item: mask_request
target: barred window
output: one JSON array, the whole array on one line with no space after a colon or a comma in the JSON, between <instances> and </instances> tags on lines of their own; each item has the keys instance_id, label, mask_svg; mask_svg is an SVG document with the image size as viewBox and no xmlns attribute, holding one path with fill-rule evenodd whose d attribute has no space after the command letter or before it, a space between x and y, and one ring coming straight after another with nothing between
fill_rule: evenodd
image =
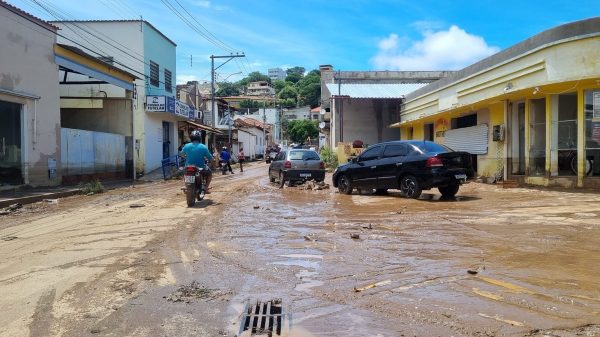
<instances>
[{"instance_id":1,"label":"barred window","mask_svg":"<svg viewBox=\"0 0 600 337\"><path fill-rule=\"evenodd\" d=\"M152 61L150 61L150 84L154 86L159 87L159 65L156 63Z\"/></svg>"},{"instance_id":2,"label":"barred window","mask_svg":"<svg viewBox=\"0 0 600 337\"><path fill-rule=\"evenodd\" d=\"M165 90L168 92L172 92L172 74L170 70L166 69L164 70L164 74Z\"/></svg>"}]
</instances>

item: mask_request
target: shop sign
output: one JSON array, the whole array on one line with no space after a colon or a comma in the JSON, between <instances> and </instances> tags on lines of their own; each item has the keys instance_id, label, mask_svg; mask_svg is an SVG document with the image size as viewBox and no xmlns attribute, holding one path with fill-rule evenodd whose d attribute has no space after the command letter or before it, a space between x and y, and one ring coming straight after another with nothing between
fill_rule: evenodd
<instances>
[{"instance_id":1,"label":"shop sign","mask_svg":"<svg viewBox=\"0 0 600 337\"><path fill-rule=\"evenodd\" d=\"M167 103L166 106L166 112L175 113L176 107L176 99L172 97L168 96L166 98Z\"/></svg>"},{"instance_id":2,"label":"shop sign","mask_svg":"<svg viewBox=\"0 0 600 337\"><path fill-rule=\"evenodd\" d=\"M175 114L178 115L186 117L189 117L189 106L186 104L180 101L176 101L175 106Z\"/></svg>"},{"instance_id":3,"label":"shop sign","mask_svg":"<svg viewBox=\"0 0 600 337\"><path fill-rule=\"evenodd\" d=\"M162 112L166 111L166 101L165 96L146 96L146 111L155 112Z\"/></svg>"},{"instance_id":4,"label":"shop sign","mask_svg":"<svg viewBox=\"0 0 600 337\"><path fill-rule=\"evenodd\" d=\"M444 137L445 135L445 130L446 132L449 128L449 124L448 119L444 118L440 118L435 121L435 131L436 137Z\"/></svg>"}]
</instances>

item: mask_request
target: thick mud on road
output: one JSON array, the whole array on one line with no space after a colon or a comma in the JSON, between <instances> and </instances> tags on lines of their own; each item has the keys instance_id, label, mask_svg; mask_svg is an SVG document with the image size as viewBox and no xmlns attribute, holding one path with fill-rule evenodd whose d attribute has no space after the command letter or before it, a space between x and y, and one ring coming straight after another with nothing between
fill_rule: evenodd
<instances>
[{"instance_id":1,"label":"thick mud on road","mask_svg":"<svg viewBox=\"0 0 600 337\"><path fill-rule=\"evenodd\" d=\"M600 336L600 287L600 196L596 194L500 188L473 183L463 187L455 200L441 200L437 191L427 191L420 200L408 200L392 192L387 195L341 195L330 189L315 191L295 187L280 189L267 181L265 164L254 165L241 174L216 177L212 194L194 208L186 208L180 182L157 183L112 191L99 196L68 198L54 206L34 205L25 208L22 214L0 218L0 238L12 238L0 241L0 336L251 336L253 323L260 324L254 335L261 335L261 323L278 322L284 336ZM255 303L272 301L271 307L281 304L281 312L269 317L246 315Z\"/></svg>"}]
</instances>

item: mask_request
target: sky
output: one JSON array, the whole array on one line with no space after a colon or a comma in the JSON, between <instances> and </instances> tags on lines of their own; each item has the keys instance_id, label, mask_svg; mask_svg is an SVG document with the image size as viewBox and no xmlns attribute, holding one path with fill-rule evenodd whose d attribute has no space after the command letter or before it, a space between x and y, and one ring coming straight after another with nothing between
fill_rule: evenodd
<instances>
[{"instance_id":1,"label":"sky","mask_svg":"<svg viewBox=\"0 0 600 337\"><path fill-rule=\"evenodd\" d=\"M545 30L566 23L600 15L600 0L557 1L521 0L488 1L442 0L244 0L6 0L12 4L43 19L57 20L38 5L53 9L70 19L145 19L177 44L177 84L191 80L210 81L210 55L226 55L242 51L247 57L233 60L218 70L217 80L237 81L255 70L266 74L269 68L301 66L309 71L323 64L332 65L335 70L349 71L382 70L458 70ZM170 3L186 20L180 18L168 8Z\"/></svg>"}]
</instances>

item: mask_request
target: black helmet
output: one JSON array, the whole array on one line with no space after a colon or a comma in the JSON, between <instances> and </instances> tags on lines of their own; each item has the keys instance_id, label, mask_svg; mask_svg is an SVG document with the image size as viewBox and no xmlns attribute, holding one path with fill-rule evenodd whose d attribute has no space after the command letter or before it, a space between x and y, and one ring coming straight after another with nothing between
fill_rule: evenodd
<instances>
[{"instance_id":1,"label":"black helmet","mask_svg":"<svg viewBox=\"0 0 600 337\"><path fill-rule=\"evenodd\" d=\"M201 140L201 135L200 131L196 130L195 130L190 133L190 139L193 143L195 141L200 142Z\"/></svg>"}]
</instances>

